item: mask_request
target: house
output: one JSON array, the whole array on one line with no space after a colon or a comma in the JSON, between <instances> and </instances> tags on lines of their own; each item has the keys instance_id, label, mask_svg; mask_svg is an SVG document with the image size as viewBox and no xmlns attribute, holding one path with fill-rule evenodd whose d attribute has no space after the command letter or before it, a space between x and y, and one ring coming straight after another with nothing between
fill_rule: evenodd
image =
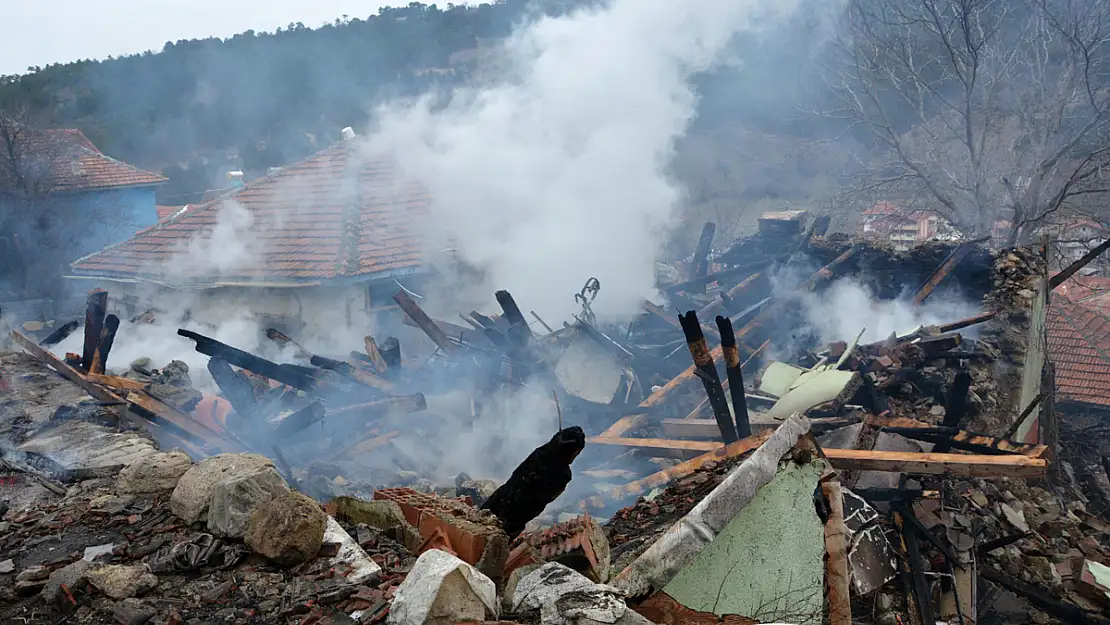
<instances>
[{"instance_id":1,"label":"house","mask_svg":"<svg viewBox=\"0 0 1110 625\"><path fill-rule=\"evenodd\" d=\"M1085 218L1066 223L1061 226L1046 228L1043 232L1055 239L1054 252L1054 258L1055 264L1062 268L1067 266L1081 258L1091 250L1110 238L1110 229L1103 225L1089 218ZM1096 259L1080 271L1085 274L1106 274L1110 267L1110 261L1104 255Z\"/></svg>"},{"instance_id":2,"label":"house","mask_svg":"<svg viewBox=\"0 0 1110 625\"><path fill-rule=\"evenodd\" d=\"M861 232L862 236L887 240L898 250L907 250L922 242L939 238L946 238L952 229L946 220L934 213L926 211L905 211L888 201L880 201L864 211L862 217Z\"/></svg>"},{"instance_id":3,"label":"house","mask_svg":"<svg viewBox=\"0 0 1110 625\"><path fill-rule=\"evenodd\" d=\"M1110 413L1110 317L1083 303L1070 299L1058 289L1053 293L1047 319L1047 342L1048 356L1055 368L1056 393L1055 400L1058 406L1065 410Z\"/></svg>"},{"instance_id":4,"label":"house","mask_svg":"<svg viewBox=\"0 0 1110 625\"><path fill-rule=\"evenodd\" d=\"M428 195L422 186L404 177L391 159L367 155L358 139L349 138L303 160L206 202L182 207L154 226L124 241L72 262L73 278L116 284L112 290L150 300L152 294L182 294L192 318L218 324L229 308L246 309L276 327L297 331L308 325L324 328L336 324L346 324L370 310L391 304L401 278L410 286L420 279L425 260L417 226L428 214Z\"/></svg>"},{"instance_id":5,"label":"house","mask_svg":"<svg viewBox=\"0 0 1110 625\"><path fill-rule=\"evenodd\" d=\"M63 204L71 215L85 217L73 226L82 230L83 236L78 239L76 253L84 253L121 241L141 229L153 225L158 219L155 197L155 188L167 181L164 176L137 168L104 154L78 129L39 129L19 128L18 145L11 146L4 164L6 173L33 179L34 192L50 201Z\"/></svg>"}]
</instances>

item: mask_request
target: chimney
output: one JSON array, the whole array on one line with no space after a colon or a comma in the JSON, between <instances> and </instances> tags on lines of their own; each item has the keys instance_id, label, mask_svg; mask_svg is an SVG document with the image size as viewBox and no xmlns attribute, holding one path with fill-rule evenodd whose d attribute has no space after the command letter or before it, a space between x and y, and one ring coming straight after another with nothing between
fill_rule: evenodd
<instances>
[{"instance_id":1,"label":"chimney","mask_svg":"<svg viewBox=\"0 0 1110 625\"><path fill-rule=\"evenodd\" d=\"M228 171L227 176L229 188L238 188L244 186L244 175L242 171L234 170L232 171Z\"/></svg>"},{"instance_id":2,"label":"chimney","mask_svg":"<svg viewBox=\"0 0 1110 625\"><path fill-rule=\"evenodd\" d=\"M352 127L344 127L341 131L342 136L344 140L349 140L355 138L356 134Z\"/></svg>"}]
</instances>

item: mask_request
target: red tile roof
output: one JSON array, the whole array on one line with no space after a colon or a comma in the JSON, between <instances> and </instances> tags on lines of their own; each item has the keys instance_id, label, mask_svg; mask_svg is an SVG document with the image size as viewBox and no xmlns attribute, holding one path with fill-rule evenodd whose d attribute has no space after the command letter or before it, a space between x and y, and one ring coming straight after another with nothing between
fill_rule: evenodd
<instances>
[{"instance_id":1,"label":"red tile roof","mask_svg":"<svg viewBox=\"0 0 1110 625\"><path fill-rule=\"evenodd\" d=\"M158 205L156 207L157 213L157 217L159 221L163 220L173 215L186 206L187 205L171 206Z\"/></svg>"},{"instance_id":2,"label":"red tile roof","mask_svg":"<svg viewBox=\"0 0 1110 625\"><path fill-rule=\"evenodd\" d=\"M1110 319L1081 304L1071 301L1064 297L1052 298L1047 322L1048 354L1055 367L1057 399L1078 402L1106 407L1110 407Z\"/></svg>"},{"instance_id":3,"label":"red tile roof","mask_svg":"<svg viewBox=\"0 0 1110 625\"><path fill-rule=\"evenodd\" d=\"M428 196L424 188L403 178L391 159L368 158L354 141L345 141L206 204L194 205L123 242L73 262L72 268L79 275L142 278L178 285L211 285L236 281L307 282L343 277L414 272L424 258L415 225L427 216ZM193 268L181 253L195 240L210 240L222 210L239 205L249 214L233 238L247 243L251 251L250 257L232 269Z\"/></svg>"},{"instance_id":4,"label":"red tile roof","mask_svg":"<svg viewBox=\"0 0 1110 625\"><path fill-rule=\"evenodd\" d=\"M167 182L166 178L158 174L143 170L114 159L102 153L79 129L52 129L40 130L24 128L21 135L24 145L21 149L32 155L45 159L42 169L49 178L42 185L53 192L97 190L126 187L158 185Z\"/></svg>"}]
</instances>

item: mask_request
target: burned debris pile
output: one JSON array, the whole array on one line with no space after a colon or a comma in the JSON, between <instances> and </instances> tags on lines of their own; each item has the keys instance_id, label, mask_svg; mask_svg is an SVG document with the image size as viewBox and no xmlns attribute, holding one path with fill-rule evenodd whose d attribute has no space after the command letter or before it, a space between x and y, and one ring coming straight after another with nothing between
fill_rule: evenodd
<instances>
[{"instance_id":1,"label":"burned debris pile","mask_svg":"<svg viewBox=\"0 0 1110 625\"><path fill-rule=\"evenodd\" d=\"M827 222L791 213L760 220L760 232L714 255L708 226L692 258L667 270L672 279L658 286L667 304L643 301L643 314L620 328L600 323L592 308L602 284L591 278L574 297L582 311L556 330L504 291L495 293L499 314L460 313L458 323L432 317L404 287L393 297L412 336L367 338L346 354L314 353L274 327L263 336L282 356L267 358L185 328L177 332L207 358L208 388L182 362L136 362L114 374L103 367L113 347L127 340L103 290L89 296L84 328L83 354L54 355L59 332L40 342L18 331L11 338L27 352L0 358L1 399L14 415L4 422L5 515L0 523L4 621L108 623L645 623L1110 623L1110 518L1089 485L1102 483L1054 407L1051 369L1043 348L1045 311L1052 284L1043 249L988 250L979 241L926 245L904 253L826 233ZM485 434L489 449L510 447L519 465L498 475L445 474L427 458L449 456L451 440L466 433ZM515 419L541 435L527 448L486 428L504 396L543 398Z\"/></svg>"}]
</instances>

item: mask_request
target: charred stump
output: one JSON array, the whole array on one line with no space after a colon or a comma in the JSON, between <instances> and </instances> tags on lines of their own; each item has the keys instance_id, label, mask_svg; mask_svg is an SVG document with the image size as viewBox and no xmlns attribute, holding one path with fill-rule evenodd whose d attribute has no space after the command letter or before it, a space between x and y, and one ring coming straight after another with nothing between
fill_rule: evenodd
<instances>
[{"instance_id":1,"label":"charred stump","mask_svg":"<svg viewBox=\"0 0 1110 625\"><path fill-rule=\"evenodd\" d=\"M690 310L684 315L678 315L696 369L696 373L702 381L721 433L723 441L727 444L738 440L737 434L715 363L698 320L696 311Z\"/></svg>"},{"instance_id":2,"label":"charred stump","mask_svg":"<svg viewBox=\"0 0 1110 625\"><path fill-rule=\"evenodd\" d=\"M721 337L721 342L735 421L737 438L746 438L752 435L742 373L742 364L731 321L728 317L717 316L716 321Z\"/></svg>"},{"instance_id":3,"label":"charred stump","mask_svg":"<svg viewBox=\"0 0 1110 625\"><path fill-rule=\"evenodd\" d=\"M522 533L527 523L539 516L548 505L562 494L572 477L570 465L585 446L585 434L581 427L574 426L558 431L548 442L534 450L513 472L510 478L494 492L481 508L490 511L500 520L502 527L510 539L514 539Z\"/></svg>"},{"instance_id":4,"label":"charred stump","mask_svg":"<svg viewBox=\"0 0 1110 625\"><path fill-rule=\"evenodd\" d=\"M90 371L96 351L99 347L107 309L108 292L101 289L94 289L87 295L86 316L83 349L81 357L81 368L86 371Z\"/></svg>"}]
</instances>

